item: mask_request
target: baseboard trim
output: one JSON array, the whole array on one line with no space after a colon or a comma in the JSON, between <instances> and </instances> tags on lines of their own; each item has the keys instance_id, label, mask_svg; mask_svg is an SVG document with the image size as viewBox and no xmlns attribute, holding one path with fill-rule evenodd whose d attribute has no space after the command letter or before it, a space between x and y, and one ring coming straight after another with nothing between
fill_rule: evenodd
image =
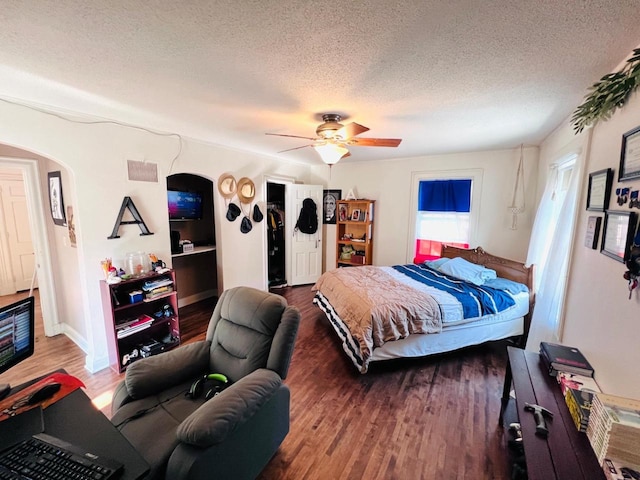
<instances>
[{"instance_id":1,"label":"baseboard trim","mask_svg":"<svg viewBox=\"0 0 640 480\"><path fill-rule=\"evenodd\" d=\"M216 297L218 294L217 290L210 290L205 291L186 297L178 299L178 307L181 308L198 302L212 297Z\"/></svg>"}]
</instances>

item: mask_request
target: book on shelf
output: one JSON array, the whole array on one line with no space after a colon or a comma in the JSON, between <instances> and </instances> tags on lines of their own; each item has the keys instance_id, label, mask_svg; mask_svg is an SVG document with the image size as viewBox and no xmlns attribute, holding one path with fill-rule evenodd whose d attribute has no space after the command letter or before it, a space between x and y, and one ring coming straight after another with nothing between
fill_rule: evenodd
<instances>
[{"instance_id":1,"label":"book on shelf","mask_svg":"<svg viewBox=\"0 0 640 480\"><path fill-rule=\"evenodd\" d=\"M571 416L577 429L582 432L586 432L588 425L592 402L593 397L595 393L587 390L579 390L571 388L567 388L564 398L569 410Z\"/></svg>"},{"instance_id":2,"label":"book on shelf","mask_svg":"<svg viewBox=\"0 0 640 480\"><path fill-rule=\"evenodd\" d=\"M173 285L173 282L171 278L161 278L156 280L149 280L145 282L142 286L142 291L149 292L162 287Z\"/></svg>"},{"instance_id":3,"label":"book on shelf","mask_svg":"<svg viewBox=\"0 0 640 480\"><path fill-rule=\"evenodd\" d=\"M540 342L540 356L547 367L551 376L556 376L559 371L573 373L590 377L593 377L594 372L593 368L578 348L563 345L546 342Z\"/></svg>"},{"instance_id":4,"label":"book on shelf","mask_svg":"<svg viewBox=\"0 0 640 480\"><path fill-rule=\"evenodd\" d=\"M603 463L605 459L616 461L629 468L640 469L640 400L636 400L602 393L596 393L593 398L588 426L586 432L590 443L600 463Z\"/></svg>"},{"instance_id":5,"label":"book on shelf","mask_svg":"<svg viewBox=\"0 0 640 480\"><path fill-rule=\"evenodd\" d=\"M145 300L151 300L165 295L169 293L173 292L173 286L169 285L165 285L167 286L158 287L149 291L145 291Z\"/></svg>"},{"instance_id":6,"label":"book on shelf","mask_svg":"<svg viewBox=\"0 0 640 480\"><path fill-rule=\"evenodd\" d=\"M116 335L118 339L124 338L132 334L140 331L145 329L149 327L153 324L154 319L152 317L143 314L136 318L131 320L119 323L116 326Z\"/></svg>"},{"instance_id":7,"label":"book on shelf","mask_svg":"<svg viewBox=\"0 0 640 480\"><path fill-rule=\"evenodd\" d=\"M583 390L589 391L594 393L602 391L593 377L590 377L573 373L561 371L557 373L556 378L561 388L563 396L569 388L582 391Z\"/></svg>"}]
</instances>

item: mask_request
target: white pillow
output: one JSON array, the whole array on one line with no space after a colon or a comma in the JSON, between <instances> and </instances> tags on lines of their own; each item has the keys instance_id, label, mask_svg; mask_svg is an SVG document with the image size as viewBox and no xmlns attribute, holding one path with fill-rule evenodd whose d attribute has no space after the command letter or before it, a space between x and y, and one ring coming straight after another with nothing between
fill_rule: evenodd
<instances>
[{"instance_id":1,"label":"white pillow","mask_svg":"<svg viewBox=\"0 0 640 480\"><path fill-rule=\"evenodd\" d=\"M456 257L440 266L440 272L444 273L469 282L479 286L484 284L484 281L497 278L495 270L485 268L483 266L474 264L460 257Z\"/></svg>"}]
</instances>

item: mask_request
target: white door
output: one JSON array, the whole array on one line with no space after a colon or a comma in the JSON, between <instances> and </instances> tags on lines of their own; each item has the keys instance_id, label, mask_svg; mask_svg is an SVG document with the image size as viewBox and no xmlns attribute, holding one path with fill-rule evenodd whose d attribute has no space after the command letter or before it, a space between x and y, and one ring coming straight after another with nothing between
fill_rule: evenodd
<instances>
[{"instance_id":1,"label":"white door","mask_svg":"<svg viewBox=\"0 0 640 480\"><path fill-rule=\"evenodd\" d=\"M322 272L322 203L323 187L319 185L309 185L291 184L286 187L287 204L286 208L288 224L294 227L301 209L304 198L312 198L317 205L318 223L318 228L315 234L306 234L292 229L293 235L289 252L291 269L290 286L316 283Z\"/></svg>"},{"instance_id":2,"label":"white door","mask_svg":"<svg viewBox=\"0 0 640 480\"><path fill-rule=\"evenodd\" d=\"M7 247L14 285L12 289L14 292L30 289L35 269L35 256L30 226L24 182L20 180L5 179L0 180L0 207L2 211L2 223L0 230L6 235Z\"/></svg>"}]
</instances>

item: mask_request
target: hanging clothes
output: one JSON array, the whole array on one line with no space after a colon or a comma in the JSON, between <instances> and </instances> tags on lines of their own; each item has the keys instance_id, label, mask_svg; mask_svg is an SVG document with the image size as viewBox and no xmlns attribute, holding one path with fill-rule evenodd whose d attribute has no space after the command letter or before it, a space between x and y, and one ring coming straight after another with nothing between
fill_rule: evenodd
<instances>
[{"instance_id":1,"label":"hanging clothes","mask_svg":"<svg viewBox=\"0 0 640 480\"><path fill-rule=\"evenodd\" d=\"M286 284L285 267L285 238L284 234L285 222L285 214L278 203L268 204L267 218L268 240L269 269L268 273L269 281L269 286L277 286Z\"/></svg>"}]
</instances>

